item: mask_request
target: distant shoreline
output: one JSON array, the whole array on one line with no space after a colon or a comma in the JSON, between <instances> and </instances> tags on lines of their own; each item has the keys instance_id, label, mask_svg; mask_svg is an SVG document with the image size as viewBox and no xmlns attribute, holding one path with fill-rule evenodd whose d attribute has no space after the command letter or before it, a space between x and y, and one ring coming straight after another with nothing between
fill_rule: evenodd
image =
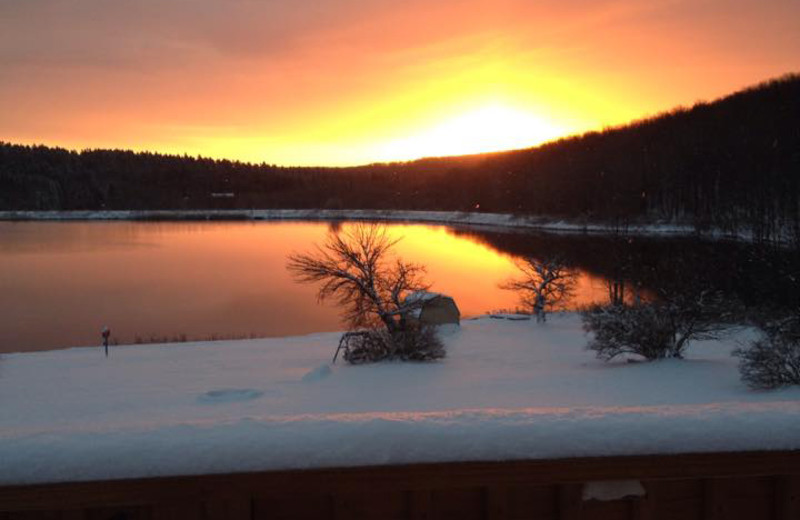
<instances>
[{"instance_id":1,"label":"distant shoreline","mask_svg":"<svg viewBox=\"0 0 800 520\"><path fill-rule=\"evenodd\" d=\"M464 225L477 227L537 231L553 233L607 235L684 237L701 236L708 238L741 239L747 237L716 231L710 231L700 234L693 226L669 223L619 225L596 222L592 223L555 218L522 216L500 213L393 210L276 209L229 210L123 210L101 211L86 210L72 211L0 211L0 221L231 221L373 221Z\"/></svg>"}]
</instances>

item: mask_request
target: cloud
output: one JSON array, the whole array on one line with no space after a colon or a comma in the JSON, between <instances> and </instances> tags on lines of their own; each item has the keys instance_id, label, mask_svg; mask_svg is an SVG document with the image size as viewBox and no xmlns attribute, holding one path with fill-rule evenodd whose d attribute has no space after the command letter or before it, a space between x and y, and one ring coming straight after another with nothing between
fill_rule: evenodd
<instances>
[{"instance_id":1,"label":"cloud","mask_svg":"<svg viewBox=\"0 0 800 520\"><path fill-rule=\"evenodd\" d=\"M469 0L408 1L382 0L141 0L122 2L103 0L0 0L0 62L6 65L21 65L97 67L154 67L180 64L181 60L250 59L266 60L302 50L307 43L361 46L360 51L369 53L374 47L385 52L461 36L466 32L507 31L509 25L530 27L534 36L631 10L625 3L608 1L545 2Z\"/></svg>"}]
</instances>

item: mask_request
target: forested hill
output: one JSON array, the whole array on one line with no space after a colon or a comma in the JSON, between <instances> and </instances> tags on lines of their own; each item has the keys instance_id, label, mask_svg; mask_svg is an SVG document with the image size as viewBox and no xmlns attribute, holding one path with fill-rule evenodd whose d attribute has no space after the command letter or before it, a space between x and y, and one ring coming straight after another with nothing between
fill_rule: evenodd
<instances>
[{"instance_id":1,"label":"forested hill","mask_svg":"<svg viewBox=\"0 0 800 520\"><path fill-rule=\"evenodd\" d=\"M800 75L790 75L740 92L711 103L701 103L617 128L564 139L531 149L474 156L425 159L412 162L370 165L350 168L297 168L115 150L91 150L76 152L55 148L0 143L0 210L264 208L336 208L470 210L558 216L623 223L647 220L669 220L730 229L750 229L765 237L775 236L777 228L800 235Z\"/></svg>"}]
</instances>

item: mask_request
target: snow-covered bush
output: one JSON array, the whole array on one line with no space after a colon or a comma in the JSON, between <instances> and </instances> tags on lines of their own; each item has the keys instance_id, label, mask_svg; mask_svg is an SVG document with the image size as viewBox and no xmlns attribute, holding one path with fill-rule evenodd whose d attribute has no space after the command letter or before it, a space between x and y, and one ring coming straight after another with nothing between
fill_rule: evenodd
<instances>
[{"instance_id":1,"label":"snow-covered bush","mask_svg":"<svg viewBox=\"0 0 800 520\"><path fill-rule=\"evenodd\" d=\"M595 305L582 312L584 330L594 334L586 348L595 351L598 358L607 361L624 354L633 354L652 360L670 357L680 357L680 351L676 352L673 339L674 329L664 313L656 305L647 304L635 306L613 305Z\"/></svg>"},{"instance_id":2,"label":"snow-covered bush","mask_svg":"<svg viewBox=\"0 0 800 520\"><path fill-rule=\"evenodd\" d=\"M340 351L347 362L354 364L360 364L379 361L388 358L392 350L391 345L391 338L387 331L380 329L368 329L370 330L350 331L345 333L341 338L338 347L334 356L333 361L335 363Z\"/></svg>"},{"instance_id":3,"label":"snow-covered bush","mask_svg":"<svg viewBox=\"0 0 800 520\"><path fill-rule=\"evenodd\" d=\"M408 323L404 330L395 334L395 343L397 347L396 355L401 359L408 361L430 361L443 358L446 354L445 348L443 343L439 337L435 326L426 325L415 323Z\"/></svg>"},{"instance_id":4,"label":"snow-covered bush","mask_svg":"<svg viewBox=\"0 0 800 520\"><path fill-rule=\"evenodd\" d=\"M800 316L795 316L762 326L762 337L752 343L747 347L737 349L732 353L739 358L739 368L742 380L751 388L766 389L771 389L789 385L800 385Z\"/></svg>"},{"instance_id":5,"label":"snow-covered bush","mask_svg":"<svg viewBox=\"0 0 800 520\"><path fill-rule=\"evenodd\" d=\"M343 359L352 364L360 364L391 360L414 361L431 361L445 357L445 350L444 345L438 336L434 327L408 324L402 331L391 333L386 328L379 328L347 332L342 336L334 358L334 363L338 355L339 351L343 351Z\"/></svg>"},{"instance_id":6,"label":"snow-covered bush","mask_svg":"<svg viewBox=\"0 0 800 520\"><path fill-rule=\"evenodd\" d=\"M608 360L624 354L635 354L650 360L668 358L681 358L690 341L715 339L732 326L730 322L737 318L739 304L723 298L720 294L707 291L690 294L662 295L658 301L644 302L632 306L622 305L596 305L583 312L584 329L595 334L587 348L595 351L599 359Z\"/></svg>"}]
</instances>

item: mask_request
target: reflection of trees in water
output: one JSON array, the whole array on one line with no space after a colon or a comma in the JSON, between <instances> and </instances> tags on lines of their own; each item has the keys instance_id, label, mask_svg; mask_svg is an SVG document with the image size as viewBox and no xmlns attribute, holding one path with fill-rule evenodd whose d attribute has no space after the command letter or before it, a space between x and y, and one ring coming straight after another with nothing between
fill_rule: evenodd
<instances>
[{"instance_id":1,"label":"reflection of trees in water","mask_svg":"<svg viewBox=\"0 0 800 520\"><path fill-rule=\"evenodd\" d=\"M328 229L329 233L337 233L342 230L343 225L344 221L335 219L327 222Z\"/></svg>"},{"instance_id":2,"label":"reflection of trees in water","mask_svg":"<svg viewBox=\"0 0 800 520\"><path fill-rule=\"evenodd\" d=\"M796 249L777 249L730 241L711 241L692 238L650 238L623 236L599 236L487 231L471 228L449 228L452 233L486 245L498 251L515 257L532 256L541 258L559 255L571 265L607 282L610 301L629 301L639 295L646 295L694 292L700 290L714 290L750 306L800 307L800 252Z\"/></svg>"}]
</instances>

